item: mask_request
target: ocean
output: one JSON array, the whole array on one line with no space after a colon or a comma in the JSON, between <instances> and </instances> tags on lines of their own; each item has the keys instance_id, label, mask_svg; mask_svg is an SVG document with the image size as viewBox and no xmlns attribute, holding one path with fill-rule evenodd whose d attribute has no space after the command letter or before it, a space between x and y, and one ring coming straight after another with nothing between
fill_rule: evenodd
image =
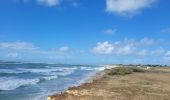
<instances>
[{"instance_id":1,"label":"ocean","mask_svg":"<svg viewBox=\"0 0 170 100\"><path fill-rule=\"evenodd\" d=\"M58 64L54 64L34 63L26 63L6 62L0 62L0 100L47 100L47 96L50 95L57 93L62 92L68 89L68 87L72 86L76 86L81 84L86 81L87 78L93 75L100 70L104 69L103 68L102 66L92 65L78 65Z\"/></svg>"}]
</instances>

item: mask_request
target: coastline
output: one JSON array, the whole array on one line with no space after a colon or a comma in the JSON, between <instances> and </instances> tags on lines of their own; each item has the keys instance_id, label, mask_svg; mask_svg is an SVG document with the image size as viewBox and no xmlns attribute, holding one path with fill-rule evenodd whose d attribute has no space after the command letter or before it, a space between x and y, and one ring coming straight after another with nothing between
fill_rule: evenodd
<instances>
[{"instance_id":1,"label":"coastline","mask_svg":"<svg viewBox=\"0 0 170 100\"><path fill-rule=\"evenodd\" d=\"M105 77L103 76L107 73L105 73L106 65L104 65L100 68L101 69L97 71L92 74L87 76L86 78L79 81L78 84L75 85L68 88L66 91L51 95L50 94L47 98L47 100L60 100L62 97L63 99L62 95L66 95L64 94L70 91L69 90L80 88L89 84L93 84L95 81L99 80L103 77ZM61 98L59 99L55 99L58 98L58 95L60 97L61 96Z\"/></svg>"},{"instance_id":2,"label":"coastline","mask_svg":"<svg viewBox=\"0 0 170 100\"><path fill-rule=\"evenodd\" d=\"M103 78L105 74L104 69L103 71L99 71L92 75L87 77L87 78L82 81L84 82L81 82L73 86L69 87L66 91L58 93L53 95L49 95L47 98L47 100L61 100L65 98L64 96L69 94L67 93L72 93L70 91L78 89L81 89L83 87L87 87L97 81L101 81L99 80Z\"/></svg>"},{"instance_id":3,"label":"coastline","mask_svg":"<svg viewBox=\"0 0 170 100\"><path fill-rule=\"evenodd\" d=\"M93 81L85 83L79 86L73 87L71 87L66 91L62 93L52 95L47 98L47 100L149 100L168 100L169 97L170 99L170 85L169 87L170 81L169 77L170 73L170 68L154 68L156 69L148 70L143 73L133 73L128 75L118 76L120 75L110 76L108 75L106 70L99 73L92 77L91 78Z\"/></svg>"},{"instance_id":4,"label":"coastline","mask_svg":"<svg viewBox=\"0 0 170 100\"><path fill-rule=\"evenodd\" d=\"M55 99L58 98L59 95L59 97L63 95L66 95L64 94L68 92L69 94L69 90L80 88L85 86L85 88L87 84L88 85L92 84L97 81L101 81L99 80L106 76L106 71L107 73L106 69L109 69L107 70L115 68L121 66L116 64L115 64L113 65L102 65L99 69L99 70L90 75L89 74L86 78L79 81L78 84L74 85L75 86L70 86L66 91L58 93L51 95L50 94L47 98L47 100L60 100L62 97L59 99ZM82 81L84 82L81 82Z\"/></svg>"}]
</instances>

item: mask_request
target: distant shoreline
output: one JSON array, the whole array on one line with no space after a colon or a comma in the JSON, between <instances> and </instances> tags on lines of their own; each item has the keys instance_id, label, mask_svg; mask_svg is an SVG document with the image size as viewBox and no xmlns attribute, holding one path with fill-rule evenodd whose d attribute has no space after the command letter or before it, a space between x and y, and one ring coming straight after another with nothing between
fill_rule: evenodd
<instances>
[{"instance_id":1,"label":"distant shoreline","mask_svg":"<svg viewBox=\"0 0 170 100\"><path fill-rule=\"evenodd\" d=\"M102 71L91 77L89 82L88 82L76 87L71 87L66 91L65 92L49 96L47 99L50 100L80 100L78 99L87 100L111 100L109 99L115 100L119 99L120 100L134 100L136 99L145 100L149 97L149 100L160 100L161 98L165 99L170 98L170 86L167 85L170 84L170 79L167 77L170 76L170 68L166 67L156 67L152 69L146 69L149 67L145 67L146 72L138 73L134 73L126 75L115 75L111 76L106 73L116 67L114 65L114 68L111 64L110 69ZM166 83L164 83L165 80ZM150 93L147 92L149 91Z\"/></svg>"}]
</instances>

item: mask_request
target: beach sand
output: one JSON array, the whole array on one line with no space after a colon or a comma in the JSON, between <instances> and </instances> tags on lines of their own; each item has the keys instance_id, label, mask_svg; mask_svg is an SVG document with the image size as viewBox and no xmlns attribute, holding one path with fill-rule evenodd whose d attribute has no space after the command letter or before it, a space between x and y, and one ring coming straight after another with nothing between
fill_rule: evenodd
<instances>
[{"instance_id":1,"label":"beach sand","mask_svg":"<svg viewBox=\"0 0 170 100\"><path fill-rule=\"evenodd\" d=\"M100 72L94 79L93 77L93 82L89 83L86 83L77 87L73 87L69 88L66 92L54 95L48 97L48 100L170 100L170 68L154 68L141 73L134 73L126 75L121 76L119 75L115 75L111 76L106 74L108 72L106 71Z\"/></svg>"}]
</instances>

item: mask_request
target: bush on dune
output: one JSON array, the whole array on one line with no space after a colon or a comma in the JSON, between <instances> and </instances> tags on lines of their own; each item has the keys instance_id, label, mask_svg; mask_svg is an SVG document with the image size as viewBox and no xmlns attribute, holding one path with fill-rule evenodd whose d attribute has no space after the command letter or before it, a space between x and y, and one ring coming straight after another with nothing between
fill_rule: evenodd
<instances>
[{"instance_id":1,"label":"bush on dune","mask_svg":"<svg viewBox=\"0 0 170 100\"><path fill-rule=\"evenodd\" d=\"M119 67L111 69L109 73L107 74L112 75L123 75L130 74L134 71L133 70L128 68L122 67Z\"/></svg>"},{"instance_id":2,"label":"bush on dune","mask_svg":"<svg viewBox=\"0 0 170 100\"><path fill-rule=\"evenodd\" d=\"M140 68L135 67L131 67L129 68L133 70L133 72L144 72L144 70Z\"/></svg>"},{"instance_id":3,"label":"bush on dune","mask_svg":"<svg viewBox=\"0 0 170 100\"><path fill-rule=\"evenodd\" d=\"M133 67L116 67L118 68L114 68L109 71L108 75L123 75L130 74L134 72L144 72L142 69Z\"/></svg>"}]
</instances>

